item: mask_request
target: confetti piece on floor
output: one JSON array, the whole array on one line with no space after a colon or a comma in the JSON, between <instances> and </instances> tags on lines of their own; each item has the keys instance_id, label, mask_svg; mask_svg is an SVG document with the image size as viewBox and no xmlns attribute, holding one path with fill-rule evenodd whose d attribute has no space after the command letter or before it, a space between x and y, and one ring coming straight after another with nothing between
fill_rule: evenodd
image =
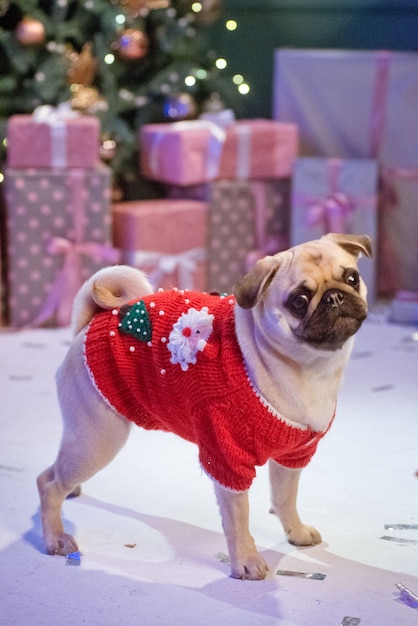
<instances>
[{"instance_id":1,"label":"confetti piece on floor","mask_svg":"<svg viewBox=\"0 0 418 626\"><path fill-rule=\"evenodd\" d=\"M327 577L326 576L325 574L317 573L307 573L299 572L284 570L277 570L275 575L281 575L286 576L306 578L316 580L323 580Z\"/></svg>"},{"instance_id":2,"label":"confetti piece on floor","mask_svg":"<svg viewBox=\"0 0 418 626\"><path fill-rule=\"evenodd\" d=\"M228 555L224 553L220 552L215 555L215 556L220 562L225 564L229 564L230 560Z\"/></svg>"},{"instance_id":3,"label":"confetti piece on floor","mask_svg":"<svg viewBox=\"0 0 418 626\"><path fill-rule=\"evenodd\" d=\"M341 626L357 626L361 622L360 618L351 617L349 616L345 616L342 621Z\"/></svg>"},{"instance_id":4,"label":"confetti piece on floor","mask_svg":"<svg viewBox=\"0 0 418 626\"><path fill-rule=\"evenodd\" d=\"M395 542L401 544L418 545L418 540L402 538L395 537L389 536L383 536L379 538L385 540Z\"/></svg>"},{"instance_id":5,"label":"confetti piece on floor","mask_svg":"<svg viewBox=\"0 0 418 626\"><path fill-rule=\"evenodd\" d=\"M353 359L360 358L366 358L374 356L374 353L370 351L364 351L362 352L355 352L352 356Z\"/></svg>"},{"instance_id":6,"label":"confetti piece on floor","mask_svg":"<svg viewBox=\"0 0 418 626\"><path fill-rule=\"evenodd\" d=\"M70 553L66 555L66 565L75 566L79 566L81 563L81 553L77 551L77 552Z\"/></svg>"},{"instance_id":7,"label":"confetti piece on floor","mask_svg":"<svg viewBox=\"0 0 418 626\"><path fill-rule=\"evenodd\" d=\"M32 376L30 375L16 375L12 374L10 375L9 376L9 380L18 381L27 381L32 380Z\"/></svg>"},{"instance_id":8,"label":"confetti piece on floor","mask_svg":"<svg viewBox=\"0 0 418 626\"><path fill-rule=\"evenodd\" d=\"M387 384L379 386L372 388L373 393L374 392L379 392L388 390L393 389L393 385L391 384Z\"/></svg>"},{"instance_id":9,"label":"confetti piece on floor","mask_svg":"<svg viewBox=\"0 0 418 626\"><path fill-rule=\"evenodd\" d=\"M418 608L418 595L412 592L401 583L397 583L396 586L400 591L400 598L402 602L403 602L412 608Z\"/></svg>"},{"instance_id":10,"label":"confetti piece on floor","mask_svg":"<svg viewBox=\"0 0 418 626\"><path fill-rule=\"evenodd\" d=\"M384 527L387 530L418 530L418 524L402 524L396 523L398 524L385 524Z\"/></svg>"}]
</instances>

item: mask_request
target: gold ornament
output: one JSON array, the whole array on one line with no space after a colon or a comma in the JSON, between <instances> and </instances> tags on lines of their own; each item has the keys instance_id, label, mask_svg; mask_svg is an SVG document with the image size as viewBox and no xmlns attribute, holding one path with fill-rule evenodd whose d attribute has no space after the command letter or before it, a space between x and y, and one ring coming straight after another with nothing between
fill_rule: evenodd
<instances>
[{"instance_id":1,"label":"gold ornament","mask_svg":"<svg viewBox=\"0 0 418 626\"><path fill-rule=\"evenodd\" d=\"M87 42L78 54L72 47L68 48L66 55L71 65L67 71L67 81L70 86L72 94L71 104L72 108L81 111L87 111L93 108L101 99L99 92L93 85L97 67L97 62L92 53L92 44Z\"/></svg>"},{"instance_id":2,"label":"gold ornament","mask_svg":"<svg viewBox=\"0 0 418 626\"><path fill-rule=\"evenodd\" d=\"M3 17L8 11L10 7L10 0L0 0L0 17Z\"/></svg>"},{"instance_id":3,"label":"gold ornament","mask_svg":"<svg viewBox=\"0 0 418 626\"><path fill-rule=\"evenodd\" d=\"M77 84L85 86L89 86L93 83L97 67L97 62L92 53L92 44L87 42L79 53L71 49L68 51L67 55L70 61L70 67L67 72L68 82L70 85Z\"/></svg>"},{"instance_id":4,"label":"gold ornament","mask_svg":"<svg viewBox=\"0 0 418 626\"><path fill-rule=\"evenodd\" d=\"M44 43L45 39L45 29L43 23L31 17L26 16L17 24L16 31L16 38L21 45L24 46L39 45Z\"/></svg>"},{"instance_id":5,"label":"gold ornament","mask_svg":"<svg viewBox=\"0 0 418 626\"><path fill-rule=\"evenodd\" d=\"M135 18L141 15L146 15L150 11L158 9L165 9L169 7L171 3L170 0L121 0L120 4L121 4L122 9L126 11L130 17Z\"/></svg>"},{"instance_id":6,"label":"gold ornament","mask_svg":"<svg viewBox=\"0 0 418 626\"><path fill-rule=\"evenodd\" d=\"M143 58L148 54L149 46L149 41L147 36L143 31L135 29L126 29L120 36L117 44L118 54L121 59L129 61L138 60Z\"/></svg>"},{"instance_id":7,"label":"gold ornament","mask_svg":"<svg viewBox=\"0 0 418 626\"><path fill-rule=\"evenodd\" d=\"M96 103L98 103L101 98L99 92L96 88L73 83L70 88L72 93L71 103L71 107L76 110L82 111L86 111L93 108Z\"/></svg>"}]
</instances>

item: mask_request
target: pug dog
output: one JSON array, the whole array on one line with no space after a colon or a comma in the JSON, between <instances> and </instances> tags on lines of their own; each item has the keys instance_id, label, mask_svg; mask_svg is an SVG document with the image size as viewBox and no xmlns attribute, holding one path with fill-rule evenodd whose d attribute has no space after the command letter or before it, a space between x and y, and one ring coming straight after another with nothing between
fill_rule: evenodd
<instances>
[{"instance_id":1,"label":"pug dog","mask_svg":"<svg viewBox=\"0 0 418 626\"><path fill-rule=\"evenodd\" d=\"M60 509L66 496L79 494L80 485L109 463L126 442L132 423L147 429L169 430L198 445L200 466L213 481L230 558L231 576L240 579L264 579L268 569L250 533L248 491L257 467L269 462L272 510L277 515L291 544L309 547L322 541L319 531L301 522L296 505L299 478L334 419L338 389L353 345L353 338L367 315L366 288L356 265L359 256L373 257L370 237L359 235L330 234L262 259L235 285L232 295L209 294L175 289L155 292L142 271L124 265L102 269L83 285L75 300L73 314L74 340L57 375L57 390L64 423L61 445L55 463L37 477L46 553L64 555L79 550L74 538L64 531Z\"/></svg>"}]
</instances>

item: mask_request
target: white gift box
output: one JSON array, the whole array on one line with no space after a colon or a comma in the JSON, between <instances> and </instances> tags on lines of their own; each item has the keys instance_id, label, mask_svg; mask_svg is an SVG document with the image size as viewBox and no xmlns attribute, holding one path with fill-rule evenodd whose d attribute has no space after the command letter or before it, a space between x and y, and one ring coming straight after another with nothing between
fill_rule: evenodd
<instances>
[{"instance_id":1,"label":"white gift box","mask_svg":"<svg viewBox=\"0 0 418 626\"><path fill-rule=\"evenodd\" d=\"M280 121L297 123L299 130L301 156L311 156L377 159L382 166L418 168L418 130L417 117L418 95L418 53L414 52L279 49L275 51L274 96L273 118Z\"/></svg>"}]
</instances>

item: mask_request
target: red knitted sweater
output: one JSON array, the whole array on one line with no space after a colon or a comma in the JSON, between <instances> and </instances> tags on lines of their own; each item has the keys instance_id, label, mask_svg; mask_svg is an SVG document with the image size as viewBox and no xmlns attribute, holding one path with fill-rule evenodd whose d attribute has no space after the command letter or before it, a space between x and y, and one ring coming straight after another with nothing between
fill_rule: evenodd
<instances>
[{"instance_id":1,"label":"red knitted sweater","mask_svg":"<svg viewBox=\"0 0 418 626\"><path fill-rule=\"evenodd\" d=\"M255 475L255 466L265 464L270 457L287 468L302 468L308 464L325 432L317 432L287 420L278 414L256 390L246 371L242 354L236 339L234 313L235 299L231 296L216 296L194 292L173 290L154 294L119 310L101 312L90 322L85 341L85 360L94 384L108 404L119 413L143 428L170 431L198 445L200 462L205 472L222 485L236 491L248 490Z\"/></svg>"}]
</instances>

